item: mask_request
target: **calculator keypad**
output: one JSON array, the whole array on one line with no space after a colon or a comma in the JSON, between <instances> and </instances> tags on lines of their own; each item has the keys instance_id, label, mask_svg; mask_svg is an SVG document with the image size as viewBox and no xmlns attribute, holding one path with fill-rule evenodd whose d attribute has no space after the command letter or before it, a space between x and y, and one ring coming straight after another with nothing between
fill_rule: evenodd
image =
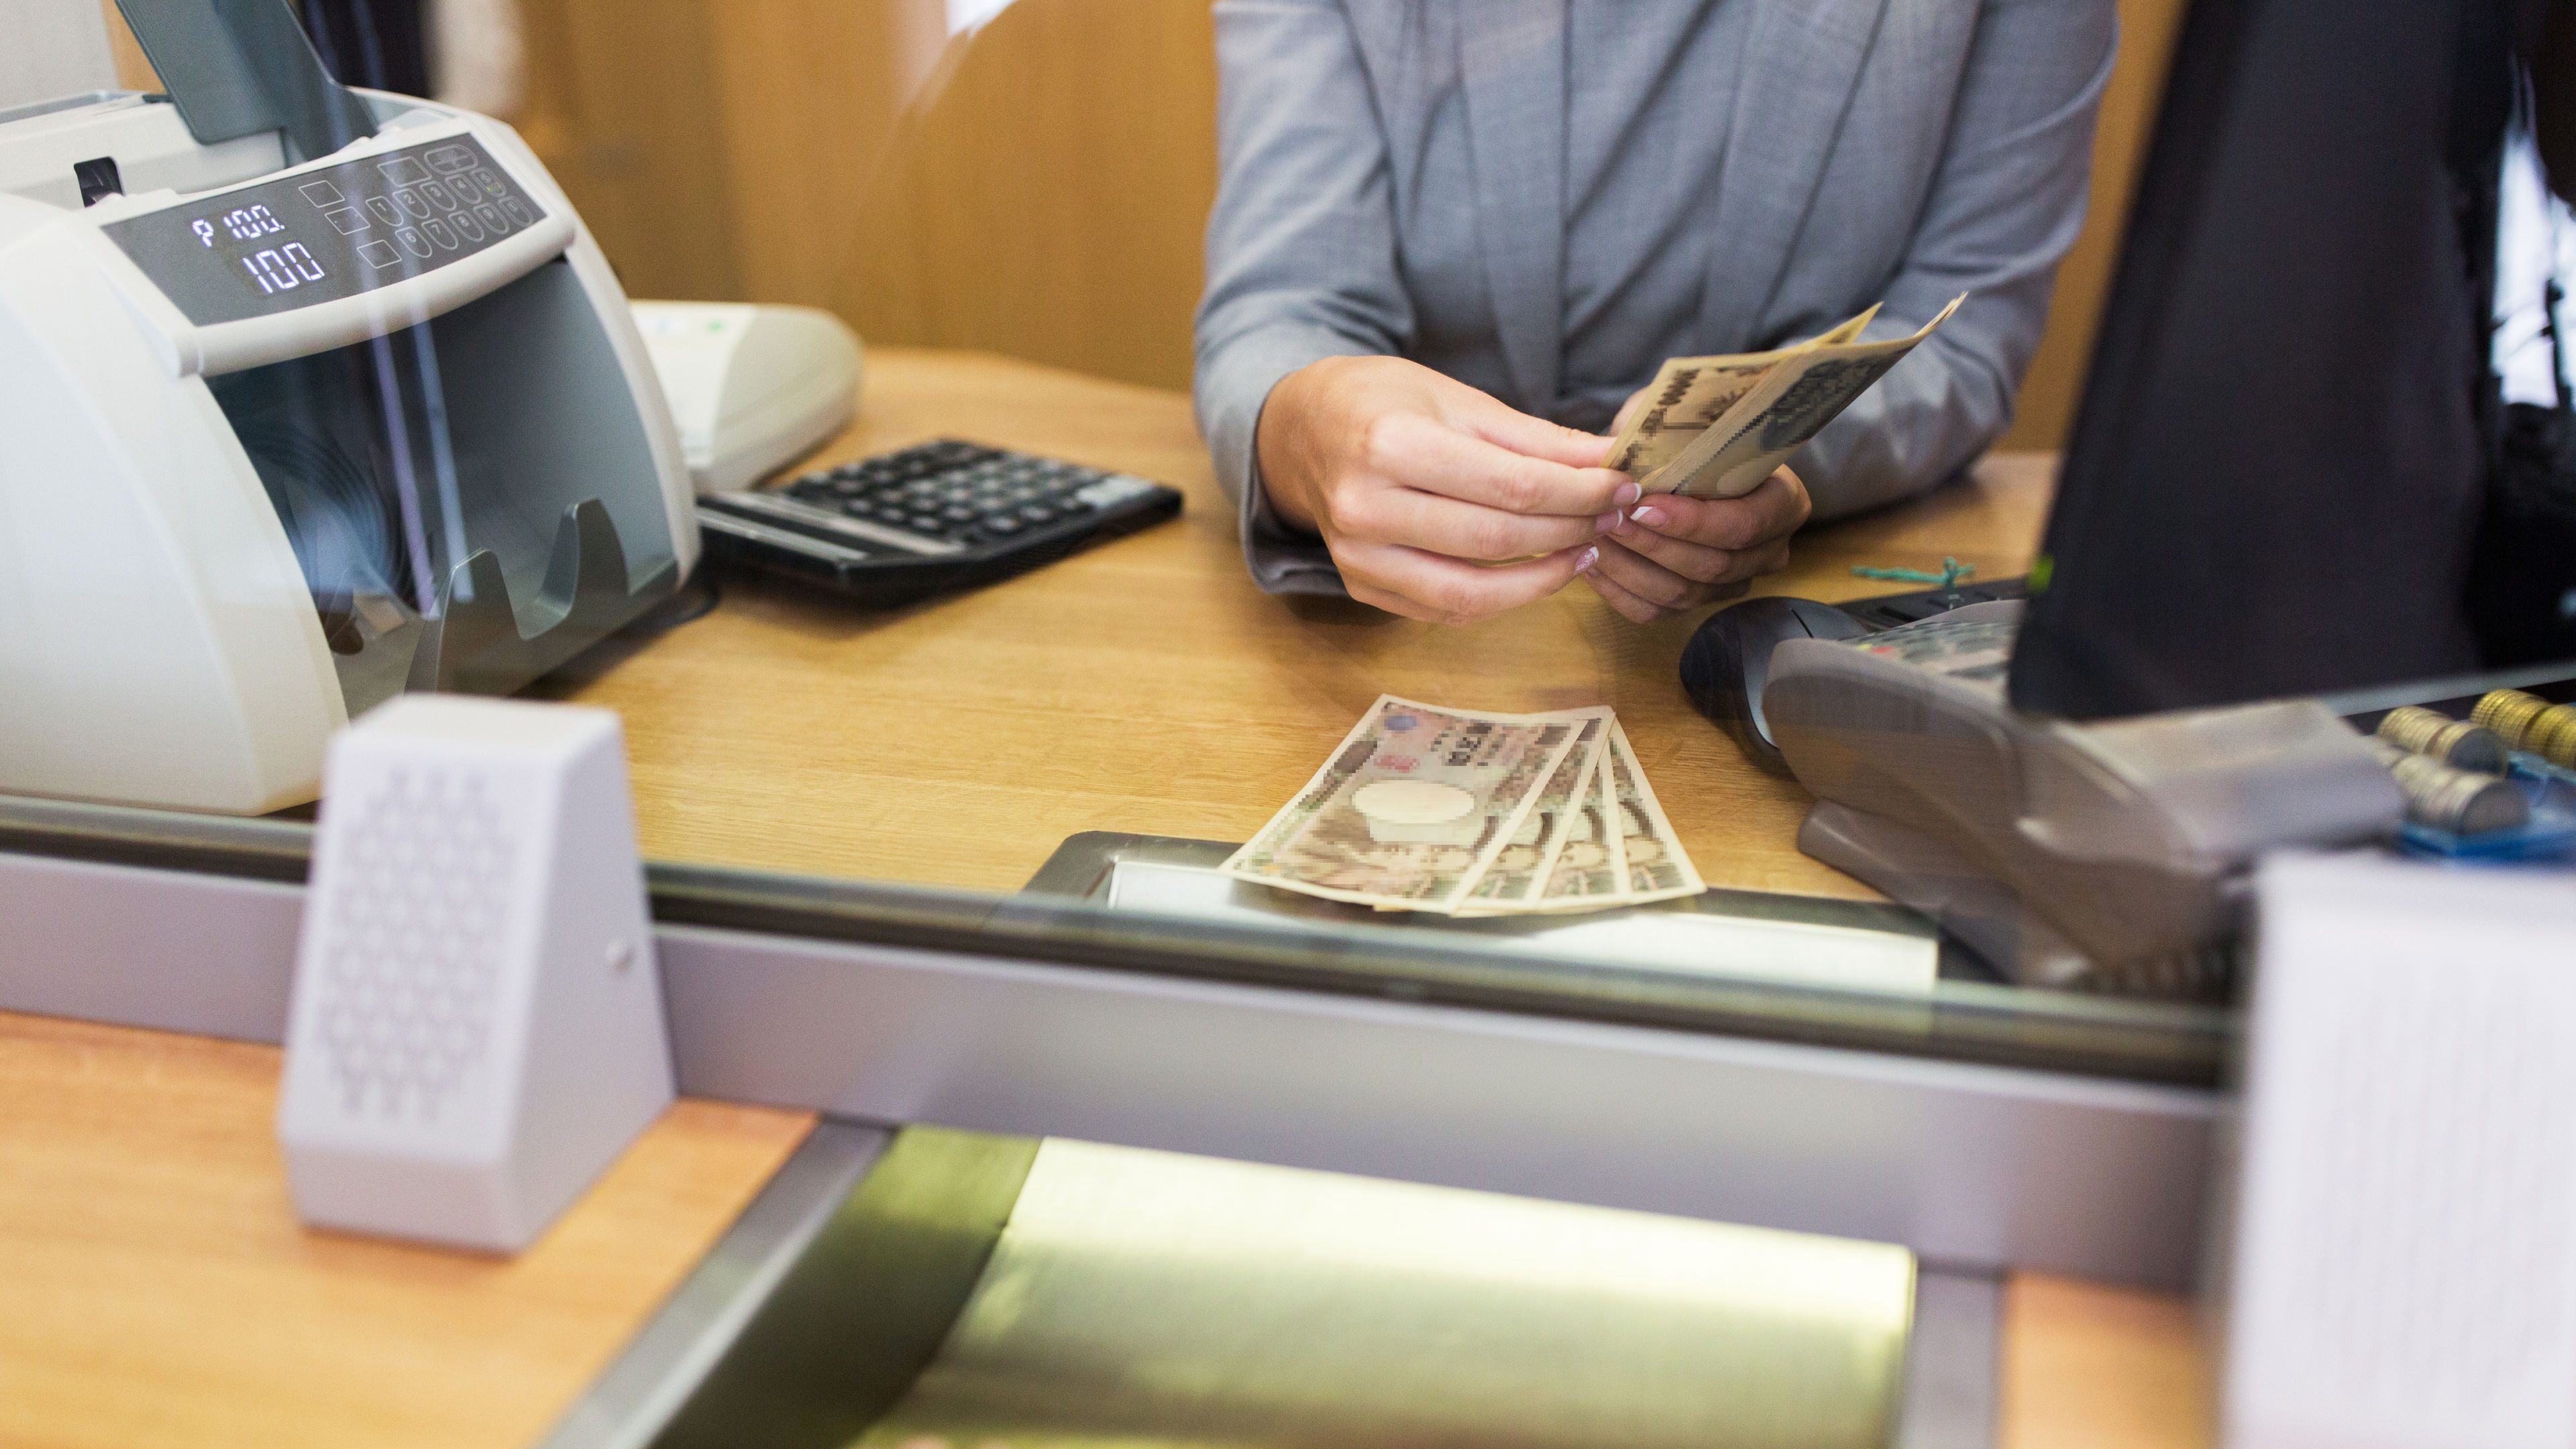
<instances>
[{"instance_id":1,"label":"calculator keypad","mask_svg":"<svg viewBox=\"0 0 2576 1449\"><path fill-rule=\"evenodd\" d=\"M780 490L787 496L862 522L968 548L1003 543L1094 510L1103 504L1101 485L1122 479L1102 470L949 440L805 475Z\"/></svg>"},{"instance_id":2,"label":"calculator keypad","mask_svg":"<svg viewBox=\"0 0 2576 1449\"><path fill-rule=\"evenodd\" d=\"M867 606L901 606L956 588L979 586L1060 557L1083 543L1134 531L1178 514L1184 502L1177 491L1145 478L943 439L885 456L810 472L778 488L708 494L697 499L696 512L709 556L823 584Z\"/></svg>"}]
</instances>

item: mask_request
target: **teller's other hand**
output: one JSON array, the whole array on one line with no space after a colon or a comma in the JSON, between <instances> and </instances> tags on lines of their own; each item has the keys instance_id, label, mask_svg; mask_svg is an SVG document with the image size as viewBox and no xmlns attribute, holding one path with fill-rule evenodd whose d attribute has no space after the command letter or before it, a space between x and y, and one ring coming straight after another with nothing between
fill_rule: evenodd
<instances>
[{"instance_id":1,"label":"teller's other hand","mask_svg":"<svg viewBox=\"0 0 2576 1449\"><path fill-rule=\"evenodd\" d=\"M1743 594L1753 577L1782 569L1789 559L1789 539L1812 509L1805 486L1793 471L1783 466L1752 491L1733 499L1702 499L1667 493L1648 494L1601 542L1601 556L1585 576L1594 590L1616 611L1638 624Z\"/></svg>"},{"instance_id":2,"label":"teller's other hand","mask_svg":"<svg viewBox=\"0 0 2576 1449\"><path fill-rule=\"evenodd\" d=\"M1255 440L1263 487L1284 522L1321 535L1354 599L1409 617L1454 624L1471 622L1552 594L1607 554L1602 537L1640 492L1627 475L1600 467L1611 441L1518 412L1491 396L1410 361L1383 356L1326 358L1290 374L1272 389Z\"/></svg>"}]
</instances>

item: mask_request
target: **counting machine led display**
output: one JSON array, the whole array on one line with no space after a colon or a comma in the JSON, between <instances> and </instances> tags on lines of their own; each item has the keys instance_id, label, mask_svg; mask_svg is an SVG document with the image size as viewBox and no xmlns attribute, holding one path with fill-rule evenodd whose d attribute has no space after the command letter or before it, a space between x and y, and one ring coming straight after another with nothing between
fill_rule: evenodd
<instances>
[{"instance_id":1,"label":"counting machine led display","mask_svg":"<svg viewBox=\"0 0 2576 1449\"><path fill-rule=\"evenodd\" d=\"M193 322L204 325L270 315L383 287L471 256L541 220L545 213L472 138L459 136L203 196L101 228Z\"/></svg>"}]
</instances>

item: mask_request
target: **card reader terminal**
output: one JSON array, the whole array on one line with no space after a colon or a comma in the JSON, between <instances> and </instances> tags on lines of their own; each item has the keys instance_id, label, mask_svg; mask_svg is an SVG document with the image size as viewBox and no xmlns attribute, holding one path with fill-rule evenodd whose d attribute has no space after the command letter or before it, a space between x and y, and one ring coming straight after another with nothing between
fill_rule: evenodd
<instances>
[{"instance_id":1,"label":"card reader terminal","mask_svg":"<svg viewBox=\"0 0 2576 1449\"><path fill-rule=\"evenodd\" d=\"M2019 599L1986 599L1872 630L1859 617L1870 606L1920 607L1920 595L1836 608L1807 601L1755 599L1714 615L1685 650L1682 675L1696 702L1758 762L1792 773L1817 799L1800 828L1799 847L1921 911L2014 982L2215 999L2229 990L2247 872L2266 849L2337 848L2393 836L2406 804L2366 741L2315 700L2287 700L2080 725L2014 712L2003 691L2025 603Z\"/></svg>"}]
</instances>

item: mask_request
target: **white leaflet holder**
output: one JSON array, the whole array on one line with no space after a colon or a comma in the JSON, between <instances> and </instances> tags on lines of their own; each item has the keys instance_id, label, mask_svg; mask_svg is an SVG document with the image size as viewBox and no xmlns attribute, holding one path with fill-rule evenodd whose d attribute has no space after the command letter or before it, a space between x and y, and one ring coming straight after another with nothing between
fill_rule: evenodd
<instances>
[{"instance_id":1,"label":"white leaflet holder","mask_svg":"<svg viewBox=\"0 0 2576 1449\"><path fill-rule=\"evenodd\" d=\"M2221 1252L2217 1299L2224 1308L2223 1440L2233 1449L2562 1449L2576 1441L2576 1130L2576 881L2561 873L2462 870L2356 855L2271 859L2258 874L2259 931L2236 1186L2210 1239Z\"/></svg>"},{"instance_id":2,"label":"white leaflet holder","mask_svg":"<svg viewBox=\"0 0 2576 1449\"><path fill-rule=\"evenodd\" d=\"M618 718L605 710L449 696L409 695L379 708L334 739L301 936L278 1123L299 1216L312 1225L511 1253L526 1246L670 1104L675 1091Z\"/></svg>"}]
</instances>

